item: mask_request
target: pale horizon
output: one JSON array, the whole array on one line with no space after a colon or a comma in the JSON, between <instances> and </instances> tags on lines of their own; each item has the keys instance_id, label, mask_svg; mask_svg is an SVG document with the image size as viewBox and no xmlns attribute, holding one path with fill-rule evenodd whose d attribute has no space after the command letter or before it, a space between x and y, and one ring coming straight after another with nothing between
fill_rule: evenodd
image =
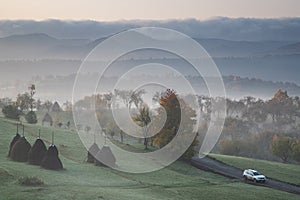
<instances>
[{"instance_id":1,"label":"pale horizon","mask_svg":"<svg viewBox=\"0 0 300 200\"><path fill-rule=\"evenodd\" d=\"M120 1L116 0L106 1L91 0L87 3L79 0L55 0L51 1L41 0L40 1L30 0L22 2L15 0L2 0L0 11L0 20L31 20L40 21L53 19L60 20L72 20L77 21L81 20L102 21L120 21L143 20L181 20L188 19L207 20L218 17L241 18L289 18L300 17L300 1L296 0L288 0L284 1L278 0L255 0L248 2L237 0L218 1L216 0L204 0L200 1L194 0L185 1L181 0L167 0L163 1L157 0L150 1L140 0L136 0Z\"/></svg>"}]
</instances>

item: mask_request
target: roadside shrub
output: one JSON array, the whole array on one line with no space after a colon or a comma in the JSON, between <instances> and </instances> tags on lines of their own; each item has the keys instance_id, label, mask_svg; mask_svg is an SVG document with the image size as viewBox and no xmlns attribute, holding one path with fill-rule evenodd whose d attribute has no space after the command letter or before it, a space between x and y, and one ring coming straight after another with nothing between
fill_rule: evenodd
<instances>
[{"instance_id":1,"label":"roadside shrub","mask_svg":"<svg viewBox=\"0 0 300 200\"><path fill-rule=\"evenodd\" d=\"M36 124L37 122L37 117L35 112L33 111L29 111L31 112L28 112L25 116L26 121L31 124Z\"/></svg>"},{"instance_id":2,"label":"roadside shrub","mask_svg":"<svg viewBox=\"0 0 300 200\"><path fill-rule=\"evenodd\" d=\"M300 140L296 140L294 141L293 142L291 146L292 150L292 151L291 155L293 159L294 160L298 162L300 162Z\"/></svg>"},{"instance_id":3,"label":"roadside shrub","mask_svg":"<svg viewBox=\"0 0 300 200\"><path fill-rule=\"evenodd\" d=\"M239 155L241 149L240 146L240 142L237 140L236 139L232 140L226 139L224 139L220 141L220 152L223 154L229 155L233 155L235 156Z\"/></svg>"},{"instance_id":4,"label":"roadside shrub","mask_svg":"<svg viewBox=\"0 0 300 200\"><path fill-rule=\"evenodd\" d=\"M185 161L189 161L197 154L196 147L198 144L199 143L197 139L198 138L198 134L197 134L194 140L190 146L181 157L180 159L184 160Z\"/></svg>"},{"instance_id":5,"label":"roadside shrub","mask_svg":"<svg viewBox=\"0 0 300 200\"><path fill-rule=\"evenodd\" d=\"M291 155L292 151L291 145L292 143L292 139L288 137L275 137L273 140L272 144L271 142L270 150L272 153L274 155L280 158L283 162L287 162Z\"/></svg>"},{"instance_id":6,"label":"roadside shrub","mask_svg":"<svg viewBox=\"0 0 300 200\"><path fill-rule=\"evenodd\" d=\"M18 110L17 106L13 105L7 105L9 106L4 106L4 108L2 110L3 113L6 118L14 119L19 120L20 116L21 114L22 116L22 112L19 110Z\"/></svg>"}]
</instances>

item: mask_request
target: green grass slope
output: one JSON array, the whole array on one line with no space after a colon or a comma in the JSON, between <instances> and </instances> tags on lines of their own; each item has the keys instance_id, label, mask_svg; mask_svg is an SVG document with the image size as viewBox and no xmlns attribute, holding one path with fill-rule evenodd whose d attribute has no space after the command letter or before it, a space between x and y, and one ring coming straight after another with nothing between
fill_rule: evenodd
<instances>
[{"instance_id":1,"label":"green grass slope","mask_svg":"<svg viewBox=\"0 0 300 200\"><path fill-rule=\"evenodd\" d=\"M277 162L273 162L264 160L254 159L249 158L239 157L224 155L214 154L210 154L210 156L222 162L235 167L242 169L254 169L259 171L268 177L271 178L279 180L298 185L300 186L300 165L290 164L286 164Z\"/></svg>"},{"instance_id":2,"label":"green grass slope","mask_svg":"<svg viewBox=\"0 0 300 200\"><path fill-rule=\"evenodd\" d=\"M139 199L145 200L156 199L208 199L228 199L232 200L239 199L255 199L259 197L261 199L299 199L299 196L267 188L250 185L241 182L233 181L217 175L202 171L184 163L176 162L170 166L161 170L155 172L144 174L129 174L85 163L86 155L86 150L82 145L76 132L69 131L62 129L52 129L56 132L55 142L60 152L60 157L66 170L60 171L52 171L43 169L37 166L32 166L25 163L19 163L11 161L7 158L9 144L15 133L15 122L0 117L0 200L19 199L29 200L34 199L40 200L58 199L71 200L96 199L117 200L128 199L132 200ZM30 125L26 124L26 136L32 145L38 133L40 127L42 131L42 137L50 144L52 128L35 125ZM18 181L23 177L35 177L43 181L44 185L34 187L21 185Z\"/></svg>"}]
</instances>

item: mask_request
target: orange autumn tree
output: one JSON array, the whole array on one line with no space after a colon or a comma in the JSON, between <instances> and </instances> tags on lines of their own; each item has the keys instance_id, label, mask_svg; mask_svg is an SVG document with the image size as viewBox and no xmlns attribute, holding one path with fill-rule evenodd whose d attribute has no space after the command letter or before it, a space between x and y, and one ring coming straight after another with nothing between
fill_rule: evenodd
<instances>
[{"instance_id":1,"label":"orange autumn tree","mask_svg":"<svg viewBox=\"0 0 300 200\"><path fill-rule=\"evenodd\" d=\"M196 119L196 112L185 103L183 99L179 98L175 91L168 88L161 96L158 103L162 106L158 109L158 113L166 112L167 117L163 128L158 132L154 138L154 143L157 147L161 148L168 144L176 135L178 131L183 132L184 137L179 138L182 140L189 140L193 137L192 131L194 126L196 122L195 117ZM191 139L194 141L182 157L187 160L196 154L194 148L197 144L195 137ZM180 144L173 148L181 148ZM180 126L180 131L179 129Z\"/></svg>"}]
</instances>

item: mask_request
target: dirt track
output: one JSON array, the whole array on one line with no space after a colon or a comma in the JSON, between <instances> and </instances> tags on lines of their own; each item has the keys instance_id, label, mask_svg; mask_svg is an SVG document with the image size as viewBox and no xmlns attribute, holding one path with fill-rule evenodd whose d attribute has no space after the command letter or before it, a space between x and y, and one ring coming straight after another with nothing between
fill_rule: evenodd
<instances>
[{"instance_id":1,"label":"dirt track","mask_svg":"<svg viewBox=\"0 0 300 200\"><path fill-rule=\"evenodd\" d=\"M202 158L202 159L194 157L192 160L192 165L198 168L203 170L212 172L226 177L234 179L238 179L244 182L246 182L254 185L267 187L292 193L300 195L300 187L295 185L280 181L271 179L267 177L267 179L266 183L255 183L251 181L244 181L243 177L242 176L243 170L228 165L214 159L207 157Z\"/></svg>"}]
</instances>

